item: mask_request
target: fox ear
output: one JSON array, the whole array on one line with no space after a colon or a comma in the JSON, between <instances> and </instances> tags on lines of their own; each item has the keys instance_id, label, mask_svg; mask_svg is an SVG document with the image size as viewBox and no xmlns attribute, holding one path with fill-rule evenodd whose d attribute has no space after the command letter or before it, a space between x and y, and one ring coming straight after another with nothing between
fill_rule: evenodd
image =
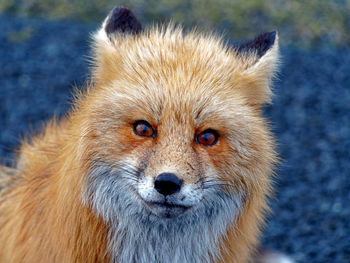
<instances>
[{"instance_id":1,"label":"fox ear","mask_svg":"<svg viewBox=\"0 0 350 263\"><path fill-rule=\"evenodd\" d=\"M93 72L94 79L100 81L101 83L109 81L112 71L118 63L119 57L119 52L117 52L118 46L118 42L121 41L128 36L134 36L141 33L142 27L140 23L134 15L129 9L122 7L115 7L109 14L104 21L101 28L93 35L93 61L94 65Z\"/></svg>"},{"instance_id":2,"label":"fox ear","mask_svg":"<svg viewBox=\"0 0 350 263\"><path fill-rule=\"evenodd\" d=\"M142 27L140 23L134 15L129 9L122 7L115 7L110 13L105 20L103 24L103 28L105 32L109 37L114 34L122 33L127 34L137 34L141 32L142 28Z\"/></svg>"},{"instance_id":3,"label":"fox ear","mask_svg":"<svg viewBox=\"0 0 350 263\"><path fill-rule=\"evenodd\" d=\"M102 44L102 45L107 44L114 44L122 37L126 35L137 35L142 31L142 27L140 23L134 15L130 10L124 7L115 7L108 15L104 21L100 29L94 36L95 42L97 45Z\"/></svg>"},{"instance_id":4,"label":"fox ear","mask_svg":"<svg viewBox=\"0 0 350 263\"><path fill-rule=\"evenodd\" d=\"M258 58L260 58L274 45L277 38L277 34L276 31L271 31L273 32L262 33L252 40L245 43L244 43L238 47L238 52L243 53L249 54L250 53L254 53L256 54Z\"/></svg>"},{"instance_id":5,"label":"fox ear","mask_svg":"<svg viewBox=\"0 0 350 263\"><path fill-rule=\"evenodd\" d=\"M246 94L251 104L259 105L265 103L269 103L271 100L272 93L270 85L278 65L278 36L276 31L261 34L254 39L243 44L237 47L236 51L241 58L243 65L242 78L243 76L245 84L243 92Z\"/></svg>"}]
</instances>

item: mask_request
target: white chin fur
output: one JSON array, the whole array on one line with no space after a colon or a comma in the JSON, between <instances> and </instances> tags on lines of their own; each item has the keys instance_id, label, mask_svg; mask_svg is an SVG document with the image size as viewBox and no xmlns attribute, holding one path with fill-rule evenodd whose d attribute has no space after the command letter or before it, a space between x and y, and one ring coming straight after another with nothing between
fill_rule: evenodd
<instances>
[{"instance_id":1,"label":"white chin fur","mask_svg":"<svg viewBox=\"0 0 350 263\"><path fill-rule=\"evenodd\" d=\"M140 176L134 166L123 164L116 168L112 168L105 165L93 167L90 171L87 187L83 194L84 204L89 206L110 225L109 242L109 249L113 258L113 262L123 263L136 262L141 263L158 262L181 263L208 263L219 254L218 243L222 236L226 233L228 225L234 222L242 207L242 196L238 194L229 195L216 188L206 189L205 197L196 207L185 215L170 219L165 219L152 214L144 205L136 195L138 181Z\"/></svg>"}]
</instances>

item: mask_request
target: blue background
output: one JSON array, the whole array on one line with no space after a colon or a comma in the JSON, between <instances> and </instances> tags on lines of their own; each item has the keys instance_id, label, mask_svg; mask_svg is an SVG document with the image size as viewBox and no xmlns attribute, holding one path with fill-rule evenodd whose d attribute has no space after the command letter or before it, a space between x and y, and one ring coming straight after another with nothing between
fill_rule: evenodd
<instances>
[{"instance_id":1,"label":"blue background","mask_svg":"<svg viewBox=\"0 0 350 263\"><path fill-rule=\"evenodd\" d=\"M271 125L279 143L278 151L283 161L277 170L276 195L270 202L273 210L264 233L264 245L289 253L299 262L350 262L350 109L350 49L319 49L307 51L293 47L281 47L282 65L278 78L274 84L275 96L272 105L266 107L265 114L271 121ZM68 20L56 21L27 19L1 14L0 19L0 160L9 165L14 156L13 151L19 144L20 139L35 132L49 119L55 114L60 116L69 109L74 83L80 88L88 75L89 33L96 28ZM28 36L24 33L30 30Z\"/></svg>"}]
</instances>

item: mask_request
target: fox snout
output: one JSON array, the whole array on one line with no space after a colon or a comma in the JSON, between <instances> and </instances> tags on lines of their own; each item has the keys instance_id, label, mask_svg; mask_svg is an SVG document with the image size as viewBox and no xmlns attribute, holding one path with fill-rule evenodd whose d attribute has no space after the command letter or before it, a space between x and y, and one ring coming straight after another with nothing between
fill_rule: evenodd
<instances>
[{"instance_id":1,"label":"fox snout","mask_svg":"<svg viewBox=\"0 0 350 263\"><path fill-rule=\"evenodd\" d=\"M161 217L175 217L180 215L194 207L202 200L202 190L201 185L189 183L179 177L176 173L167 172L163 172L154 177L146 176L138 181L138 194L147 208L154 214Z\"/></svg>"}]
</instances>

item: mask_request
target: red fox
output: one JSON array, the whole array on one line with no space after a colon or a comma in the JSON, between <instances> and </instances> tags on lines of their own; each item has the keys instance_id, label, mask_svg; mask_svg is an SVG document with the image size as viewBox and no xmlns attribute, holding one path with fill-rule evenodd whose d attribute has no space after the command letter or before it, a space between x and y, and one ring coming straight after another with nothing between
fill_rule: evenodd
<instances>
[{"instance_id":1,"label":"red fox","mask_svg":"<svg viewBox=\"0 0 350 263\"><path fill-rule=\"evenodd\" d=\"M270 84L278 64L278 37L276 32L264 33L240 46L229 47L218 37L193 31L185 34L181 28L173 25L143 29L131 11L125 8L115 8L105 20L101 28L93 37L93 64L90 82L85 92L78 94L73 107L65 118L49 122L42 132L21 145L15 168L0 167L3 188L0 193L0 262L139 262L143 263L158 262L252 262L257 251L259 234L268 208L266 200L271 193L271 180L277 156L274 150L275 144L265 119L261 115L261 105L269 102L272 94Z\"/></svg>"}]
</instances>

